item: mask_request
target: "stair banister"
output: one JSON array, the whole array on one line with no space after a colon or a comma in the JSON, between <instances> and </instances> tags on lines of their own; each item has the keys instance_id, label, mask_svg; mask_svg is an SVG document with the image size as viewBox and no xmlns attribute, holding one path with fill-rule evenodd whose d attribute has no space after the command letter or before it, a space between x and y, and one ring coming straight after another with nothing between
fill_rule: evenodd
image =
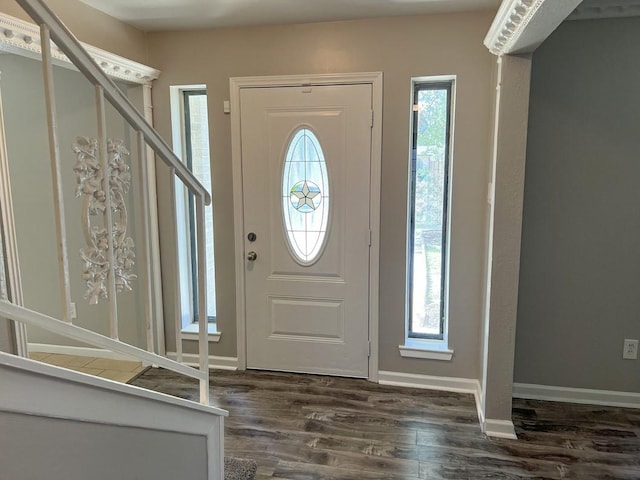
<instances>
[{"instance_id":1,"label":"stair banister","mask_svg":"<svg viewBox=\"0 0 640 480\"><path fill-rule=\"evenodd\" d=\"M209 400L208 375L208 349L206 279L206 238L204 216L205 205L211 205L211 196L189 169L182 163L165 142L123 93L95 62L69 30L42 0L15 0L40 25L47 108L54 189L54 203L56 207L56 221L60 226L57 237L63 302L64 322L19 307L17 312L9 307L7 302L0 301L0 312L15 321L21 321L111 350L129 354L144 361L161 366L168 362L167 368L200 379L200 401L207 405ZM111 210L109 163L105 113L106 98L137 133L138 147L142 152L146 143L170 168L173 176L180 178L186 187L195 196L196 208L198 275L199 373L163 358L118 341L117 294ZM64 211L61 199L61 180L59 176L60 159L55 124L55 110L51 46L51 39L75 66L96 87L96 102L98 121L98 151L103 174L103 184L102 189L105 193L105 227L107 231L109 272L107 289L109 302L111 339L76 326L71 322L67 248L64 232ZM148 349L153 352L153 339L151 333L151 311L149 304L146 313ZM146 275L148 284L150 259L146 253L147 265ZM149 237L145 235L145 246L148 250ZM67 330L58 324L67 325ZM141 155L143 163L145 156Z\"/></svg>"},{"instance_id":2,"label":"stair banister","mask_svg":"<svg viewBox=\"0 0 640 480\"><path fill-rule=\"evenodd\" d=\"M80 43L59 18L40 0L15 0L39 25L47 25L50 31L50 35L55 43L84 75L90 81L95 85L102 85L104 89L104 94L113 106L130 124L136 130L142 132L148 145L154 150L167 165L175 169L176 174L194 195L203 197L206 206L211 204L211 197L206 189L186 166L178 158L168 145L160 136L146 121L143 116L115 84L90 57Z\"/></svg>"},{"instance_id":3,"label":"stair banister","mask_svg":"<svg viewBox=\"0 0 640 480\"><path fill-rule=\"evenodd\" d=\"M200 403L209 405L208 335L207 326L205 205L211 205L211 196L189 169L179 159L123 93L93 60L81 44L42 0L15 0L40 27L42 59L53 193L59 273L62 301L62 320L25 308L23 304L9 177L5 161L0 161L0 197L3 229L0 239L0 285L0 317L14 321L18 327L33 326L97 347L122 354L197 379L200 387ZM115 248L114 232L118 231L113 222L112 204L117 209L117 201L112 200L112 160L107 131L105 100L109 101L135 132L139 162L140 206L142 212L149 212L149 206L147 149L151 148L170 168L172 180L179 178L195 198L197 241L197 285L199 336L199 370L187 366L155 354L152 326L151 241L149 218L144 218L141 233L145 263L140 271L146 329L147 351L120 341L118 337L118 311L116 274L120 274ZM62 191L61 161L56 124L57 120L53 77L52 40L95 88L98 134L96 159L99 163L102 185L96 189L104 192L104 228L100 235L106 235L107 247L105 256L108 267L106 290L109 303L110 337L75 325L72 321L68 253L65 226L65 215ZM207 455L207 479L218 480L223 478L223 416L227 412L200 406L217 417L212 427L204 426L209 444ZM6 160L2 106L0 98L0 155ZM172 419L182 426L184 420L181 416ZM27 347L23 344L21 353L27 355ZM182 352L181 345L176 350L181 360ZM94 378L91 382L106 382ZM134 388L127 386L117 387L128 389ZM3 276L6 271L9 282Z\"/></svg>"},{"instance_id":4,"label":"stair banister","mask_svg":"<svg viewBox=\"0 0 640 480\"><path fill-rule=\"evenodd\" d=\"M208 379L208 372L201 371L147 351L75 325L67 323L44 314L14 304L5 300L0 300L0 317L9 319L18 322L22 322L30 326L41 328L56 334L108 350L120 353L126 356L135 358L148 364L153 364L198 380Z\"/></svg>"}]
</instances>

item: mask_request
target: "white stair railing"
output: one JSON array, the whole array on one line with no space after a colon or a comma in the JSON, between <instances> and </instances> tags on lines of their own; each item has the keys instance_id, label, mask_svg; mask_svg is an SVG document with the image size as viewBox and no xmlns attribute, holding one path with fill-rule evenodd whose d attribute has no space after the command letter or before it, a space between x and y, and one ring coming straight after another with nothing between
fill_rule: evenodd
<instances>
[{"instance_id":1,"label":"white stair railing","mask_svg":"<svg viewBox=\"0 0 640 480\"><path fill-rule=\"evenodd\" d=\"M62 303L62 321L10 303L7 294L0 302L0 315L15 321L34 326L100 347L121 353L198 379L200 384L200 403L209 403L207 315L199 314L199 371L122 342L118 338L117 288L116 283L111 197L106 125L105 101L109 102L135 131L140 164L141 184L146 184L146 150L148 145L169 166L172 174L179 178L195 198L197 238L197 287L199 312L207 312L206 277L206 256L204 207L212 202L210 195L188 168L181 162L166 143L109 77L99 67L72 33L42 0L15 0L40 27L43 71L53 187L59 273ZM105 193L105 224L108 242L106 255L109 269L107 277L107 297L109 301L110 338L74 325L71 316L71 303L68 253L65 229L65 215L62 194L61 165L57 135L51 39L95 88L98 129L98 155L102 170L102 188ZM143 273L143 295L150 298L149 222L145 222L142 234L147 259ZM146 187L141 187L143 212L149 211ZM148 345L152 346L150 313L146 312ZM3 245L6 253L9 246Z\"/></svg>"},{"instance_id":2,"label":"white stair railing","mask_svg":"<svg viewBox=\"0 0 640 480\"><path fill-rule=\"evenodd\" d=\"M6 300L0 300L0 316L35 327L44 329L50 332L75 340L88 343L101 348L135 358L143 362L156 365L193 378L204 379L208 380L208 373L204 374L200 371L153 353L72 324L54 318L14 304Z\"/></svg>"}]
</instances>

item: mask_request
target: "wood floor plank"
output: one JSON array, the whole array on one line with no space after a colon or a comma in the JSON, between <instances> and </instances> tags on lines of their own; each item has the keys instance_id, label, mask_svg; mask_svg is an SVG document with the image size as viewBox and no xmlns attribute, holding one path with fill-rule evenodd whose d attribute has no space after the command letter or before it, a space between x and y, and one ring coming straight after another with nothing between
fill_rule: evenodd
<instances>
[{"instance_id":1,"label":"wood floor plank","mask_svg":"<svg viewBox=\"0 0 640 480\"><path fill-rule=\"evenodd\" d=\"M377 385L366 380L260 371L234 372L214 371L211 376L211 404L230 410L230 415L225 424L225 454L256 460L258 464L258 479L274 478L296 480L333 479L337 480L494 479L575 479L586 480L605 479L640 480L640 414L637 410L525 400L514 400L513 419L520 440L489 439L480 432L473 395ZM198 382L160 369L150 369L132 383L138 386L197 401L198 397Z\"/></svg>"},{"instance_id":2,"label":"wood floor plank","mask_svg":"<svg viewBox=\"0 0 640 480\"><path fill-rule=\"evenodd\" d=\"M226 434L234 439L234 443L238 439L253 439L268 438L281 445L286 444L299 447L304 446L315 449L345 453L353 453L376 457L383 457L417 461L420 457L418 446L414 444L398 443L383 440L379 438L369 439L347 436L334 436L323 434L318 434L311 432L295 431L267 432L254 428L226 426Z\"/></svg>"},{"instance_id":3,"label":"wood floor plank","mask_svg":"<svg viewBox=\"0 0 640 480\"><path fill-rule=\"evenodd\" d=\"M389 429L385 430L378 428L354 428L349 425L344 425L334 422L321 421L310 418L295 416L291 418L282 418L282 414L273 418L273 411L245 410L240 414L232 412L225 425L237 425L258 428L263 428L280 431L285 430L294 430L326 435L375 440L405 444L416 444L417 432L411 429Z\"/></svg>"},{"instance_id":4,"label":"wood floor plank","mask_svg":"<svg viewBox=\"0 0 640 480\"><path fill-rule=\"evenodd\" d=\"M294 480L399 480L416 480L420 477L414 476L408 476L402 473L394 474L379 472L364 472L360 470L352 470L341 468L330 467L321 465L311 465L307 463L299 462L281 461L273 475L274 478Z\"/></svg>"},{"instance_id":5,"label":"wood floor plank","mask_svg":"<svg viewBox=\"0 0 640 480\"><path fill-rule=\"evenodd\" d=\"M460 480L465 479L517 480L527 479L536 480L559 480L565 478L564 473L560 471L544 472L530 472L517 468L501 468L482 465L445 464L433 463L426 463L421 463L420 478L431 480Z\"/></svg>"},{"instance_id":6,"label":"wood floor plank","mask_svg":"<svg viewBox=\"0 0 640 480\"><path fill-rule=\"evenodd\" d=\"M315 448L305 445L293 445L286 443L272 444L271 453L278 456L283 461L300 462L312 465L328 466L340 469L358 471L364 473L381 473L389 475L419 478L419 462L414 460L407 460L395 458L367 455L357 452L345 452L336 450Z\"/></svg>"}]
</instances>

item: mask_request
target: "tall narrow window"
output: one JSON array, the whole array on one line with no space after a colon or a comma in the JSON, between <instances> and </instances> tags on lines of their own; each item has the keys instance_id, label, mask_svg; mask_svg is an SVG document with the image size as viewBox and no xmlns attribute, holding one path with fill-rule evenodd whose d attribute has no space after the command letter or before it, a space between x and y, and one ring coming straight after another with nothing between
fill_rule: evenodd
<instances>
[{"instance_id":1,"label":"tall narrow window","mask_svg":"<svg viewBox=\"0 0 640 480\"><path fill-rule=\"evenodd\" d=\"M184 127L185 159L188 167L210 193L212 182L209 148L209 133L206 90L184 90L183 94L184 104ZM214 243L213 205L205 206L206 261L207 279L207 314L209 322L215 322L216 314ZM197 274L195 205L193 195L188 194L188 215L190 258L191 262L190 268L191 282L193 321L197 322L199 315L199 310L197 294Z\"/></svg>"},{"instance_id":2,"label":"tall narrow window","mask_svg":"<svg viewBox=\"0 0 640 480\"><path fill-rule=\"evenodd\" d=\"M446 328L446 255L448 246L447 229L449 154L450 144L452 81L441 82L413 81L412 137L410 193L409 253L408 258L408 289L409 313L408 338L419 339L444 340Z\"/></svg>"}]
</instances>

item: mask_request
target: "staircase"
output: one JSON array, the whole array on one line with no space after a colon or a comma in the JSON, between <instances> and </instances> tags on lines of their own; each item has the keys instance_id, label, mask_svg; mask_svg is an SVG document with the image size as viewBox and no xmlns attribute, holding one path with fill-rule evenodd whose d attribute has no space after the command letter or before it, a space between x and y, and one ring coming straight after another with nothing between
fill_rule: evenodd
<instances>
[{"instance_id":1,"label":"staircase","mask_svg":"<svg viewBox=\"0 0 640 480\"><path fill-rule=\"evenodd\" d=\"M145 309L147 349L125 343L119 338L118 293L129 287L131 255L123 219L123 184L127 171L119 159L121 148L107 137L107 104L111 105L132 128L140 178L142 211L149 211L148 196L144 189L149 165L157 157L168 166L173 177L182 183L194 200L197 231L197 285L198 311L207 313L204 208L211 203L211 196L123 93L96 63L69 30L42 0L16 0L40 28L40 35L53 195L60 295L62 310L60 319L24 307L12 197L7 169L0 169L0 209L2 213L0 252L4 268L0 269L0 317L13 321L19 338L26 339L26 326L34 327L198 379L200 387L200 404L93 377L0 352L0 478L145 478L164 479L181 478L222 480L226 462L229 478L252 478L256 467L229 459L224 461L223 431L225 411L209 406L209 388L207 316L199 315L199 369L194 369L154 353L150 308ZM85 236L90 247L83 251L91 302L107 302L109 310L108 335L75 325L72 316L69 257L62 187L62 172L54 89L53 48L68 58L95 89L98 135L96 140L86 139L77 144L79 188L85 196L86 217L96 215L104 217L99 227L85 223ZM149 220L145 219L141 234L142 274L138 284L149 305L151 256ZM108 450L100 456L91 451L92 442ZM16 346L21 357L28 356L25 342ZM124 448L126 438L136 446L132 452ZM50 444L44 443L47 437L61 439ZM0 136L5 139L4 124L0 124Z\"/></svg>"},{"instance_id":2,"label":"staircase","mask_svg":"<svg viewBox=\"0 0 640 480\"><path fill-rule=\"evenodd\" d=\"M15 479L128 479L221 479L223 460L223 421L226 411L186 400L48 365L0 352L0 426L0 478Z\"/></svg>"}]
</instances>

